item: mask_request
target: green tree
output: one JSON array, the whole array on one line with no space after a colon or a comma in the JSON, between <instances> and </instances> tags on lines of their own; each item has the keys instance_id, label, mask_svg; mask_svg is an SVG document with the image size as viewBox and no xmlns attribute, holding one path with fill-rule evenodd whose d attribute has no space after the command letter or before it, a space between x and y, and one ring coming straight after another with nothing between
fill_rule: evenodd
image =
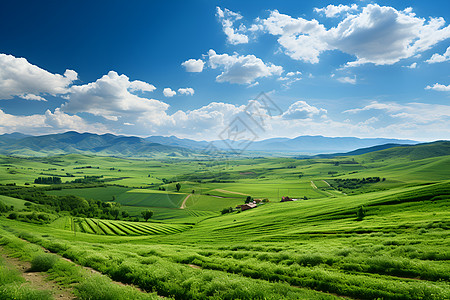
<instances>
[{"instance_id":1,"label":"green tree","mask_svg":"<svg viewBox=\"0 0 450 300\"><path fill-rule=\"evenodd\" d=\"M153 211L149 210L144 210L146 211L142 211L141 213L146 222L153 216Z\"/></svg>"},{"instance_id":2,"label":"green tree","mask_svg":"<svg viewBox=\"0 0 450 300\"><path fill-rule=\"evenodd\" d=\"M181 188L181 184L179 182L178 184L177 182L176 187L177 192L179 192Z\"/></svg>"},{"instance_id":3,"label":"green tree","mask_svg":"<svg viewBox=\"0 0 450 300\"><path fill-rule=\"evenodd\" d=\"M363 220L363 219L365 216L365 211L363 206L362 206L358 209L357 214L357 221L359 221Z\"/></svg>"},{"instance_id":4,"label":"green tree","mask_svg":"<svg viewBox=\"0 0 450 300\"><path fill-rule=\"evenodd\" d=\"M114 218L115 219L117 220L120 212L118 208L113 208L115 209L111 209L110 212L111 214Z\"/></svg>"},{"instance_id":5,"label":"green tree","mask_svg":"<svg viewBox=\"0 0 450 300\"><path fill-rule=\"evenodd\" d=\"M245 203L247 204L251 202L252 201L252 197L251 196L247 196Z\"/></svg>"}]
</instances>

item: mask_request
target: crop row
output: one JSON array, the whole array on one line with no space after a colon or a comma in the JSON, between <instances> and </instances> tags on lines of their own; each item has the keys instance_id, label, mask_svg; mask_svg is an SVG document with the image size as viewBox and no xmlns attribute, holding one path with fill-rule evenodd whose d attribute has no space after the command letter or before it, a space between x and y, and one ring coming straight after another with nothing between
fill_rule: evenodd
<instances>
[{"instance_id":1,"label":"crop row","mask_svg":"<svg viewBox=\"0 0 450 300\"><path fill-rule=\"evenodd\" d=\"M172 234L184 231L192 227L190 225L180 224L149 223L130 222L122 221L103 220L87 218L82 218L75 221L77 230L84 233L104 235L118 235L122 236L133 235L149 235Z\"/></svg>"}]
</instances>

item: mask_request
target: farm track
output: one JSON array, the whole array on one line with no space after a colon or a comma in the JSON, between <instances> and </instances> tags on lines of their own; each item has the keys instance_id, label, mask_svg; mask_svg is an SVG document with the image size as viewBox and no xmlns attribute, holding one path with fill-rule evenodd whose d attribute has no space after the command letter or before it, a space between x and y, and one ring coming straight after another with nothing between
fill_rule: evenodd
<instances>
[{"instance_id":1,"label":"farm track","mask_svg":"<svg viewBox=\"0 0 450 300\"><path fill-rule=\"evenodd\" d=\"M246 196L249 194L239 193L241 192L236 192L220 189L215 189L215 191L226 193L241 195Z\"/></svg>"},{"instance_id":2,"label":"farm track","mask_svg":"<svg viewBox=\"0 0 450 300\"><path fill-rule=\"evenodd\" d=\"M97 270L90 267L84 266L79 264L68 258L64 257L57 253L53 252L48 249L37 243L33 243L25 239L21 238L20 239L28 243L36 245L40 247L47 253L51 253L61 259L65 261L69 262L90 272L91 273L109 277L108 275L104 274ZM122 286L129 286L134 288L138 290L143 293L147 292L143 290L136 286L131 284L127 284L122 282L113 280L111 279L112 283ZM11 258L18 261L23 264L27 264L28 263L15 258ZM59 296L60 298L57 299L79 299L75 297L70 298L66 298ZM55 284L56 288L61 288L56 283ZM159 296L160 298L164 298L163 296Z\"/></svg>"},{"instance_id":3,"label":"farm track","mask_svg":"<svg viewBox=\"0 0 450 300\"><path fill-rule=\"evenodd\" d=\"M192 194L190 194L186 196L182 203L180 207L180 209L185 209L186 207L186 203L188 199L189 199Z\"/></svg>"},{"instance_id":4,"label":"farm track","mask_svg":"<svg viewBox=\"0 0 450 300\"><path fill-rule=\"evenodd\" d=\"M321 180L328 185L330 187L336 192L344 195L348 195L347 194L343 192L336 189L332 186L325 180Z\"/></svg>"},{"instance_id":5,"label":"farm track","mask_svg":"<svg viewBox=\"0 0 450 300\"><path fill-rule=\"evenodd\" d=\"M311 185L313 189L320 191L329 195L333 197L334 197L336 196L331 193L322 189L319 189L313 181L311 179ZM321 180L323 181L331 187L325 180Z\"/></svg>"},{"instance_id":6,"label":"farm track","mask_svg":"<svg viewBox=\"0 0 450 300\"><path fill-rule=\"evenodd\" d=\"M55 298L65 300L72 299L76 299L71 288L64 288L56 283L55 281L48 280L46 274L41 272L30 272L31 262L23 261L17 258L2 254L3 259L5 260L8 266L13 268L17 270L20 274L27 282L24 284L29 284L33 289L40 290L46 290L50 291ZM0 247L2 250L3 253L3 248Z\"/></svg>"}]
</instances>

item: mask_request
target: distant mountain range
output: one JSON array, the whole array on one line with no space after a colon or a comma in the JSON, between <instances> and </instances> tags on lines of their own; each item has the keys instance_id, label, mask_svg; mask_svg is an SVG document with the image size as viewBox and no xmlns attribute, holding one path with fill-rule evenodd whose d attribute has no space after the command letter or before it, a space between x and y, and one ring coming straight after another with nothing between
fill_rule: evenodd
<instances>
[{"instance_id":1,"label":"distant mountain range","mask_svg":"<svg viewBox=\"0 0 450 300\"><path fill-rule=\"evenodd\" d=\"M24 156L42 156L73 153L94 154L109 156L140 157L158 158L161 157L188 157L194 154L192 151L186 148L165 145L148 141L142 138L129 136L118 136L110 134L99 135L90 133L79 133L71 131L67 133L37 136L25 136L21 137L17 134L3 135L0 136L0 154Z\"/></svg>"},{"instance_id":2,"label":"distant mountain range","mask_svg":"<svg viewBox=\"0 0 450 300\"><path fill-rule=\"evenodd\" d=\"M420 142L409 140L392 139L376 138L368 138L364 139L353 137L335 137L313 136L300 136L292 139L286 138L274 138L253 142L244 142L241 144L248 145L244 150L252 151L275 152L288 152L313 154L324 153L347 152L362 148L374 147L386 144L404 145L405 144L416 144ZM201 150L208 146L209 143L205 141L198 141L187 139L181 139L174 136L168 137L156 136L147 137L146 140L172 146L183 147L194 150ZM218 148L225 150L235 150L230 148L233 143L229 140L216 140L211 142Z\"/></svg>"},{"instance_id":3,"label":"distant mountain range","mask_svg":"<svg viewBox=\"0 0 450 300\"><path fill-rule=\"evenodd\" d=\"M101 135L89 133L80 133L72 131L66 133L37 136L30 136L18 133L0 135L0 154L28 156L43 156L59 154L76 153L94 154L111 156L142 157L156 158L165 157L189 157L199 155L211 143L206 141L197 141L189 139L183 139L173 136L168 137L160 136L152 136L144 138L129 136L119 136L111 134L105 134ZM273 138L260 141L243 143L249 145L245 150L260 152L283 152L309 154L330 153L338 152L343 153L362 148L379 147L374 149L364 150L359 150L359 154L385 149L398 145L411 144L417 144L418 142L410 140L387 139L379 138L362 139L353 137L300 136L292 139L286 138ZM217 140L212 142L214 146L225 151L232 150L228 145L233 144L228 140Z\"/></svg>"}]
</instances>

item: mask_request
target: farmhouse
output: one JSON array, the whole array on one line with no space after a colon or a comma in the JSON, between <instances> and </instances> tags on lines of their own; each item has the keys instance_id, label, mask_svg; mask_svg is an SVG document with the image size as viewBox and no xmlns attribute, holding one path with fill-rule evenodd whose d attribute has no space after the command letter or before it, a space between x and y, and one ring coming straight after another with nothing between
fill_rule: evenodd
<instances>
[{"instance_id":1,"label":"farmhouse","mask_svg":"<svg viewBox=\"0 0 450 300\"><path fill-rule=\"evenodd\" d=\"M286 196L286 197L283 196L280 202L296 201L299 199L294 199Z\"/></svg>"},{"instance_id":2,"label":"farmhouse","mask_svg":"<svg viewBox=\"0 0 450 300\"><path fill-rule=\"evenodd\" d=\"M257 207L258 206L254 203L249 203L247 204L241 205L241 210L243 211Z\"/></svg>"}]
</instances>

